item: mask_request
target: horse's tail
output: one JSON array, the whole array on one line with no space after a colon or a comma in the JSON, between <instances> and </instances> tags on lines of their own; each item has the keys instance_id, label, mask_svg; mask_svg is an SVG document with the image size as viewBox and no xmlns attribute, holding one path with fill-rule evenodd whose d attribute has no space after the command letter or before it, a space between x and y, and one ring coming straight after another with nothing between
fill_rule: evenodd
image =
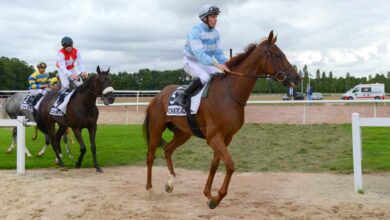
<instances>
[{"instance_id":1,"label":"horse's tail","mask_svg":"<svg viewBox=\"0 0 390 220\"><path fill-rule=\"evenodd\" d=\"M149 148L150 136L150 132L149 128L150 122L150 105L149 105L146 110L146 114L143 125L143 131L145 139L146 139L147 145ZM162 137L159 142L159 146L162 147L164 147L167 143Z\"/></svg>"}]
</instances>

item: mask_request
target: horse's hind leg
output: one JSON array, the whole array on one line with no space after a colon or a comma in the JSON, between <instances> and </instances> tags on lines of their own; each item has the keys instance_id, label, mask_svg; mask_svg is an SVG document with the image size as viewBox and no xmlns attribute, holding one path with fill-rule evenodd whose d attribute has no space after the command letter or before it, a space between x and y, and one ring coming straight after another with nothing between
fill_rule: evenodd
<instances>
[{"instance_id":1,"label":"horse's hind leg","mask_svg":"<svg viewBox=\"0 0 390 220\"><path fill-rule=\"evenodd\" d=\"M17 128L15 128L17 127L13 128L12 141L12 142L8 149L7 148L7 153L11 153L15 146L17 135ZM25 146L24 145L25 149L25 153L27 157L32 157L32 156L27 147Z\"/></svg>"},{"instance_id":2,"label":"horse's hind leg","mask_svg":"<svg viewBox=\"0 0 390 220\"><path fill-rule=\"evenodd\" d=\"M154 120L153 123L149 123L149 130L150 136L148 149L147 156L147 180L146 189L149 190L152 188L152 167L154 162L155 156L155 152L160 143L163 131L166 129L164 122L162 122L163 118L159 118L158 120Z\"/></svg>"},{"instance_id":3,"label":"horse's hind leg","mask_svg":"<svg viewBox=\"0 0 390 220\"><path fill-rule=\"evenodd\" d=\"M8 153L11 153L13 149L16 142L16 137L17 133L16 132L17 128L15 128L17 127L13 128L12 137L12 142L8 149L7 150Z\"/></svg>"},{"instance_id":4,"label":"horse's hind leg","mask_svg":"<svg viewBox=\"0 0 390 220\"><path fill-rule=\"evenodd\" d=\"M66 130L66 127L62 126L59 126L59 128L56 133L56 141L59 148L60 155L62 158L62 151L60 145L61 147L61 139L64 134Z\"/></svg>"},{"instance_id":5,"label":"horse's hind leg","mask_svg":"<svg viewBox=\"0 0 390 220\"><path fill-rule=\"evenodd\" d=\"M47 129L48 133L48 134L50 137L50 141L54 151L55 152L58 163L61 169L61 171L63 171L67 170L64 166L64 164L61 158L60 153L60 148L59 143L56 139L56 136L54 124L52 124L50 128Z\"/></svg>"},{"instance_id":6,"label":"horse's hind leg","mask_svg":"<svg viewBox=\"0 0 390 220\"><path fill-rule=\"evenodd\" d=\"M71 153L69 142L68 136L66 131L65 134L63 136L63 140L65 144L66 148L66 151L68 155L68 158L73 158L72 154Z\"/></svg>"},{"instance_id":7,"label":"horse's hind leg","mask_svg":"<svg viewBox=\"0 0 390 220\"><path fill-rule=\"evenodd\" d=\"M172 140L166 145L164 149L165 153L165 157L167 164L167 166L170 172L167 182L165 186L165 190L169 193L173 191L174 182L174 178L176 175L174 171L172 160L171 156L175 150L176 149L188 140L191 136L190 134L185 133L180 130L176 128L173 132L174 132L174 136Z\"/></svg>"},{"instance_id":8,"label":"horse's hind leg","mask_svg":"<svg viewBox=\"0 0 390 220\"><path fill-rule=\"evenodd\" d=\"M39 152L38 155L38 157L42 156L45 152L47 147L50 145L50 136L49 136L46 134L44 135L45 139L45 144Z\"/></svg>"}]
</instances>

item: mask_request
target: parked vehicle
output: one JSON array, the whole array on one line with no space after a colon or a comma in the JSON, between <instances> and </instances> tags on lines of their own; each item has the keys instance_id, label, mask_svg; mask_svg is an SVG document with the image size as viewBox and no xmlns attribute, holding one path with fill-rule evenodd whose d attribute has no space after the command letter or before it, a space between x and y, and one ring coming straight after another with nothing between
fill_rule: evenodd
<instances>
[{"instance_id":1,"label":"parked vehicle","mask_svg":"<svg viewBox=\"0 0 390 220\"><path fill-rule=\"evenodd\" d=\"M360 84L351 89L347 92L342 95L341 99L350 100L365 99L363 100L374 99L385 99L385 89L384 84L378 83L374 83L376 84Z\"/></svg>"},{"instance_id":2,"label":"parked vehicle","mask_svg":"<svg viewBox=\"0 0 390 220\"><path fill-rule=\"evenodd\" d=\"M311 99L314 100L322 100L324 98L322 93L318 92L313 92L315 93L312 93Z\"/></svg>"},{"instance_id":3,"label":"parked vehicle","mask_svg":"<svg viewBox=\"0 0 390 220\"><path fill-rule=\"evenodd\" d=\"M301 92L296 92L294 96L294 100L305 100L305 94Z\"/></svg>"},{"instance_id":4,"label":"parked vehicle","mask_svg":"<svg viewBox=\"0 0 390 220\"><path fill-rule=\"evenodd\" d=\"M294 95L293 100L305 100L305 94L301 92L295 92ZM284 101L290 100L290 97L286 95L283 95L282 98L282 100L286 100Z\"/></svg>"}]
</instances>

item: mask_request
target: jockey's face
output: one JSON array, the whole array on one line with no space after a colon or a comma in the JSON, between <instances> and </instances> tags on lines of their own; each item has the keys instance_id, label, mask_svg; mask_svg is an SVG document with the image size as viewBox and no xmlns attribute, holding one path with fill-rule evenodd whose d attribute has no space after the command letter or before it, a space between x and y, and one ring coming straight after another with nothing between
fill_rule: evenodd
<instances>
[{"instance_id":1,"label":"jockey's face","mask_svg":"<svg viewBox=\"0 0 390 220\"><path fill-rule=\"evenodd\" d=\"M71 45L65 45L64 47L65 51L67 51L69 54L72 50L73 46Z\"/></svg>"},{"instance_id":2,"label":"jockey's face","mask_svg":"<svg viewBox=\"0 0 390 220\"><path fill-rule=\"evenodd\" d=\"M38 70L40 74L44 74L45 73L45 69L47 68L39 67L38 66Z\"/></svg>"},{"instance_id":3,"label":"jockey's face","mask_svg":"<svg viewBox=\"0 0 390 220\"><path fill-rule=\"evenodd\" d=\"M208 18L208 25L211 27L215 28L215 27L217 23L217 15L209 15Z\"/></svg>"}]
</instances>

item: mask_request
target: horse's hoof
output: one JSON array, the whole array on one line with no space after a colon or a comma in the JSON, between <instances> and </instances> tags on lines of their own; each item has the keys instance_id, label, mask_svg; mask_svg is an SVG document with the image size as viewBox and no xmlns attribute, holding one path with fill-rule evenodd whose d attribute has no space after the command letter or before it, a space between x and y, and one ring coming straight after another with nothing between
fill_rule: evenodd
<instances>
[{"instance_id":1,"label":"horse's hoof","mask_svg":"<svg viewBox=\"0 0 390 220\"><path fill-rule=\"evenodd\" d=\"M103 173L103 170L100 168L96 168L96 172L101 173Z\"/></svg>"},{"instance_id":2,"label":"horse's hoof","mask_svg":"<svg viewBox=\"0 0 390 220\"><path fill-rule=\"evenodd\" d=\"M73 156L72 155L68 155L69 160L70 159L73 159Z\"/></svg>"},{"instance_id":3,"label":"horse's hoof","mask_svg":"<svg viewBox=\"0 0 390 220\"><path fill-rule=\"evenodd\" d=\"M68 168L64 167L62 167L61 166L60 171L68 171Z\"/></svg>"},{"instance_id":4,"label":"horse's hoof","mask_svg":"<svg viewBox=\"0 0 390 220\"><path fill-rule=\"evenodd\" d=\"M210 209L215 209L218 205L213 199L209 199L207 203Z\"/></svg>"},{"instance_id":5,"label":"horse's hoof","mask_svg":"<svg viewBox=\"0 0 390 220\"><path fill-rule=\"evenodd\" d=\"M173 185L166 184L165 186L165 190L167 193L171 193L173 190Z\"/></svg>"},{"instance_id":6,"label":"horse's hoof","mask_svg":"<svg viewBox=\"0 0 390 220\"><path fill-rule=\"evenodd\" d=\"M41 157L42 155L38 153L37 156L37 157Z\"/></svg>"},{"instance_id":7,"label":"horse's hoof","mask_svg":"<svg viewBox=\"0 0 390 220\"><path fill-rule=\"evenodd\" d=\"M81 167L81 164L75 163L75 168L78 169Z\"/></svg>"},{"instance_id":8,"label":"horse's hoof","mask_svg":"<svg viewBox=\"0 0 390 220\"><path fill-rule=\"evenodd\" d=\"M152 186L150 185L146 185L146 187L145 187L147 191L151 192L152 188Z\"/></svg>"}]
</instances>

